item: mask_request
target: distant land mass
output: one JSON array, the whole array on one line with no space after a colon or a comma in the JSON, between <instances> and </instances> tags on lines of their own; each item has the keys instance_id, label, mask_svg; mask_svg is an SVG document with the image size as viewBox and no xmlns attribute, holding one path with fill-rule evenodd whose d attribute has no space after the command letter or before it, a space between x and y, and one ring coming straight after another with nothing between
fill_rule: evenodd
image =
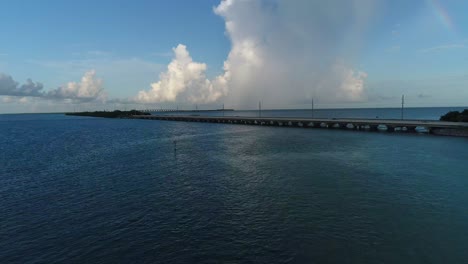
<instances>
[{"instance_id":1,"label":"distant land mass","mask_svg":"<svg viewBox=\"0 0 468 264\"><path fill-rule=\"evenodd\" d=\"M76 116L84 116L95 117L114 118L118 118L125 117L133 115L149 115L151 114L147 112L143 112L136 110L124 111L116 110L114 111L101 111L87 112L89 111L83 112L73 112L65 113L65 115Z\"/></svg>"},{"instance_id":2,"label":"distant land mass","mask_svg":"<svg viewBox=\"0 0 468 264\"><path fill-rule=\"evenodd\" d=\"M451 111L446 114L442 116L441 115L440 121L460 122L468 122L468 109L465 109L465 110L461 112L457 111Z\"/></svg>"}]
</instances>

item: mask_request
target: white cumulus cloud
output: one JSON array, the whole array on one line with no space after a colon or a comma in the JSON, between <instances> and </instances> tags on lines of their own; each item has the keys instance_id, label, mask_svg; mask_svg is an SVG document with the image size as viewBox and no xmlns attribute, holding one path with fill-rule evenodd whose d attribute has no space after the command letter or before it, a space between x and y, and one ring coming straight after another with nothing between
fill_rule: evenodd
<instances>
[{"instance_id":1,"label":"white cumulus cloud","mask_svg":"<svg viewBox=\"0 0 468 264\"><path fill-rule=\"evenodd\" d=\"M155 83L151 84L151 89L146 91L140 91L134 100L145 103L163 102L186 101L194 103L208 103L216 101L226 93L227 89L226 82L222 76L218 77L213 80L209 80L206 76L207 65L203 63L194 62L185 45L180 44L173 50L174 54L174 58L168 66L166 71L161 73L159 81Z\"/></svg>"},{"instance_id":2,"label":"white cumulus cloud","mask_svg":"<svg viewBox=\"0 0 468 264\"><path fill-rule=\"evenodd\" d=\"M43 85L37 82L33 82L31 79L27 79L26 83L21 85L12 78L12 76L2 73L0 73L0 95L13 96L30 96L39 97L43 95Z\"/></svg>"},{"instance_id":3,"label":"white cumulus cloud","mask_svg":"<svg viewBox=\"0 0 468 264\"><path fill-rule=\"evenodd\" d=\"M106 96L104 90L103 83L102 79L97 78L95 70L90 70L85 73L80 82L70 82L62 86L48 92L46 96L50 98L61 99L69 99L81 101L105 100Z\"/></svg>"}]
</instances>

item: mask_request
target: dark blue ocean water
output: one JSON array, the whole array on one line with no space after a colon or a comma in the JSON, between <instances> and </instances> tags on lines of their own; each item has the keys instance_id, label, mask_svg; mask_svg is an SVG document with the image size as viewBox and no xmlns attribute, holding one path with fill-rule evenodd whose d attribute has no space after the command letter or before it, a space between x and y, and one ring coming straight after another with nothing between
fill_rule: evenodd
<instances>
[{"instance_id":1,"label":"dark blue ocean water","mask_svg":"<svg viewBox=\"0 0 468 264\"><path fill-rule=\"evenodd\" d=\"M425 135L232 125L225 124L70 117L57 114L38 115L0 115L0 263L467 263L468 257L468 139Z\"/></svg>"}]
</instances>

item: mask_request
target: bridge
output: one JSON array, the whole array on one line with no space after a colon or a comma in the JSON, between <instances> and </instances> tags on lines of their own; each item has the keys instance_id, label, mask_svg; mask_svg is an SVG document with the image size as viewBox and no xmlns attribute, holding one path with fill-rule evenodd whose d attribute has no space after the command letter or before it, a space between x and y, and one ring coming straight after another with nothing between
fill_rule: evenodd
<instances>
[{"instance_id":1,"label":"bridge","mask_svg":"<svg viewBox=\"0 0 468 264\"><path fill-rule=\"evenodd\" d=\"M153 113L172 112L206 112L223 111L234 111L234 109L210 109L202 110L204 109L196 110L188 110L170 109L146 109L142 110L136 110L138 111L146 113Z\"/></svg>"},{"instance_id":2,"label":"bridge","mask_svg":"<svg viewBox=\"0 0 468 264\"><path fill-rule=\"evenodd\" d=\"M342 118L338 119L333 118L329 119L317 118L295 118L273 117L258 117L220 116L174 115L135 115L125 118L138 119L160 120L173 121L196 122L221 123L247 125L276 126L304 128L324 128L369 131L380 131L410 133L424 133L440 135L455 136L461 136L468 137L468 123L421 120L407 120L385 119L346 119Z\"/></svg>"},{"instance_id":3,"label":"bridge","mask_svg":"<svg viewBox=\"0 0 468 264\"><path fill-rule=\"evenodd\" d=\"M146 113L150 113L167 112L183 112L188 110L169 109L145 109L143 110L136 110L138 111Z\"/></svg>"}]
</instances>

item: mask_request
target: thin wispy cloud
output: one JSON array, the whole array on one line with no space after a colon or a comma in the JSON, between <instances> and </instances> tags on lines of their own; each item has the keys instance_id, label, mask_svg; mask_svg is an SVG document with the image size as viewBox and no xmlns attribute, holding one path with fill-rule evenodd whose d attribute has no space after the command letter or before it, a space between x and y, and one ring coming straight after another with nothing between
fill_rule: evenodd
<instances>
[{"instance_id":1,"label":"thin wispy cloud","mask_svg":"<svg viewBox=\"0 0 468 264\"><path fill-rule=\"evenodd\" d=\"M422 99L431 98L432 96L427 94L421 93L419 94L418 94L417 98Z\"/></svg>"},{"instance_id":2,"label":"thin wispy cloud","mask_svg":"<svg viewBox=\"0 0 468 264\"><path fill-rule=\"evenodd\" d=\"M98 50L91 50L93 51L88 51L87 53L88 55L101 56L105 56L113 54L110 52Z\"/></svg>"},{"instance_id":3,"label":"thin wispy cloud","mask_svg":"<svg viewBox=\"0 0 468 264\"><path fill-rule=\"evenodd\" d=\"M27 62L31 64L36 65L43 67L49 68L60 69L65 71L69 71L73 72L78 71L83 71L87 70L91 68L95 69L101 73L101 69L124 68L130 71L135 69L137 65L140 71L145 71L147 67L151 70L161 70L161 65L135 57L133 58L107 57L102 58L87 58L67 60L28 60Z\"/></svg>"},{"instance_id":4,"label":"thin wispy cloud","mask_svg":"<svg viewBox=\"0 0 468 264\"><path fill-rule=\"evenodd\" d=\"M463 44L445 44L447 45L442 45L428 48L422 49L419 50L420 53L424 53L437 52L449 50L462 49L464 49L468 47L467 45Z\"/></svg>"},{"instance_id":5,"label":"thin wispy cloud","mask_svg":"<svg viewBox=\"0 0 468 264\"><path fill-rule=\"evenodd\" d=\"M173 53L169 51L165 52L156 52L150 53L150 56L159 57L172 57Z\"/></svg>"},{"instance_id":6,"label":"thin wispy cloud","mask_svg":"<svg viewBox=\"0 0 468 264\"><path fill-rule=\"evenodd\" d=\"M392 46L386 49L385 51L389 53L399 52L401 48L399 45L396 45Z\"/></svg>"},{"instance_id":7,"label":"thin wispy cloud","mask_svg":"<svg viewBox=\"0 0 468 264\"><path fill-rule=\"evenodd\" d=\"M29 97L11 96L2 96L0 95L1 100L0 101L3 103L8 104L12 103L27 104L31 102L33 98Z\"/></svg>"},{"instance_id":8,"label":"thin wispy cloud","mask_svg":"<svg viewBox=\"0 0 468 264\"><path fill-rule=\"evenodd\" d=\"M91 50L87 51L73 52L72 55L78 57L90 58L95 57L107 57L112 55L112 53L107 51L97 50Z\"/></svg>"}]
</instances>

